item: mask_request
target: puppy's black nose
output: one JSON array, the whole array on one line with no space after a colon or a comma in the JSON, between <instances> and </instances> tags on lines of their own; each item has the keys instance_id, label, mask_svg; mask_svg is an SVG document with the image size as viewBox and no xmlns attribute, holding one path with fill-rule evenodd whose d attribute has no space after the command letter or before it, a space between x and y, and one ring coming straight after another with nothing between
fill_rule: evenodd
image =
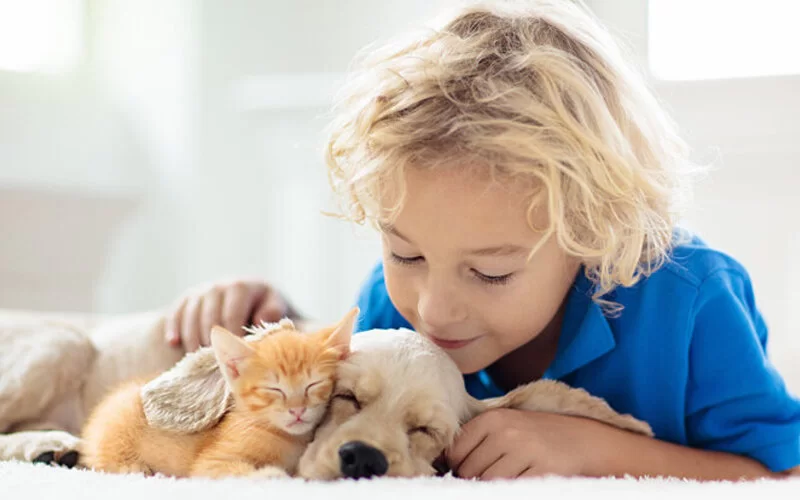
<instances>
[{"instance_id":1,"label":"puppy's black nose","mask_svg":"<svg viewBox=\"0 0 800 500\"><path fill-rule=\"evenodd\" d=\"M356 479L385 475L388 469L388 463L384 454L379 450L362 442L356 441L346 443L340 447L339 451L340 463L340 470L344 477Z\"/></svg>"}]
</instances>

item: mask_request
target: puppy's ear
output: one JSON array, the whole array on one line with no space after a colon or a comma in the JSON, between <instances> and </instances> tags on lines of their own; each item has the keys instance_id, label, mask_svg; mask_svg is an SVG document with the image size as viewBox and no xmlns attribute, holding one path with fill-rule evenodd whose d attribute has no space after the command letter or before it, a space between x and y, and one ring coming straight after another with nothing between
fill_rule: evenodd
<instances>
[{"instance_id":1,"label":"puppy's ear","mask_svg":"<svg viewBox=\"0 0 800 500\"><path fill-rule=\"evenodd\" d=\"M146 418L151 427L185 433L197 432L211 427L219 421L227 410L232 400L212 349L207 346L193 353L188 354L171 369L144 385L140 393Z\"/></svg>"},{"instance_id":2,"label":"puppy's ear","mask_svg":"<svg viewBox=\"0 0 800 500\"><path fill-rule=\"evenodd\" d=\"M618 413L604 400L589 393L582 389L571 387L564 383L556 381L544 379L517 387L503 396L480 401L474 400L470 402L469 407L473 417L485 411L498 408L508 408L589 418L621 429L651 437L655 435L647 422L641 421L630 415Z\"/></svg>"},{"instance_id":3,"label":"puppy's ear","mask_svg":"<svg viewBox=\"0 0 800 500\"><path fill-rule=\"evenodd\" d=\"M471 396L467 396L467 400L460 417L460 422L462 425L486 411L492 407L492 403L487 400L481 400L474 398Z\"/></svg>"}]
</instances>

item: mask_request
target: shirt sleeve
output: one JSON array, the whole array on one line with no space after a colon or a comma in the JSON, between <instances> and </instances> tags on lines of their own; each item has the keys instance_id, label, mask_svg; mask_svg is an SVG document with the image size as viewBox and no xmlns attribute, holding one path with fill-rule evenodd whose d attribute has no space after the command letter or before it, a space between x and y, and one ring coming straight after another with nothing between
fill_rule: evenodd
<instances>
[{"instance_id":1,"label":"shirt sleeve","mask_svg":"<svg viewBox=\"0 0 800 500\"><path fill-rule=\"evenodd\" d=\"M378 263L374 268L362 286L357 299L357 305L360 309L355 328L356 333L373 329L413 328L400 314L393 305L386 289L382 263Z\"/></svg>"},{"instance_id":2,"label":"shirt sleeve","mask_svg":"<svg viewBox=\"0 0 800 500\"><path fill-rule=\"evenodd\" d=\"M767 328L755 305L751 283L747 275L737 270L723 270L714 274L701 284L696 305L690 350L686 421L689 446L743 455L759 461L773 472L781 472L800 465L800 401L788 392L783 380L767 357Z\"/></svg>"}]
</instances>

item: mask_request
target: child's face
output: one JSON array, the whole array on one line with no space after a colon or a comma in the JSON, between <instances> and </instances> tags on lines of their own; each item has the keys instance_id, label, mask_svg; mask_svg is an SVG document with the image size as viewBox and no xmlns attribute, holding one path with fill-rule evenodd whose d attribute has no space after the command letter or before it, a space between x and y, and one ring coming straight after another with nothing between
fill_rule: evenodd
<instances>
[{"instance_id":1,"label":"child's face","mask_svg":"<svg viewBox=\"0 0 800 500\"><path fill-rule=\"evenodd\" d=\"M579 262L565 254L551 237L529 261L529 252L543 236L532 230L526 219L526 200L521 191L508 185L490 184L487 177L461 170L427 171L413 168L406 171L407 196L402 210L393 226L384 228L383 241L386 285L393 304L416 330L445 349L464 374L479 371L538 336L558 311L579 269ZM546 218L534 221L537 227L546 227Z\"/></svg>"}]
</instances>

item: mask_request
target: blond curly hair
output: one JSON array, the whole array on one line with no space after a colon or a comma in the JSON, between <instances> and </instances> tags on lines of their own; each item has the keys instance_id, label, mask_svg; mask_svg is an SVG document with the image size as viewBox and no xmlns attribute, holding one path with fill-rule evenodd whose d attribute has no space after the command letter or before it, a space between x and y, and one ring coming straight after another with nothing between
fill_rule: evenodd
<instances>
[{"instance_id":1,"label":"blond curly hair","mask_svg":"<svg viewBox=\"0 0 800 500\"><path fill-rule=\"evenodd\" d=\"M366 53L351 73L334 109L325 158L332 187L343 202L344 216L359 223L390 221L402 207L404 168L440 168L457 164L481 165L495 179L531 186L528 217L532 228L556 239L565 252L580 259L588 276L596 283L594 298L599 301L617 286L630 286L662 265L676 241L676 224L686 190L684 174L691 170L685 146L664 110L608 32L581 6L564 0L475 4L456 11L442 25ZM533 227L533 213L544 206L548 213L548 227ZM387 199L398 200L387 207Z\"/></svg>"}]
</instances>

